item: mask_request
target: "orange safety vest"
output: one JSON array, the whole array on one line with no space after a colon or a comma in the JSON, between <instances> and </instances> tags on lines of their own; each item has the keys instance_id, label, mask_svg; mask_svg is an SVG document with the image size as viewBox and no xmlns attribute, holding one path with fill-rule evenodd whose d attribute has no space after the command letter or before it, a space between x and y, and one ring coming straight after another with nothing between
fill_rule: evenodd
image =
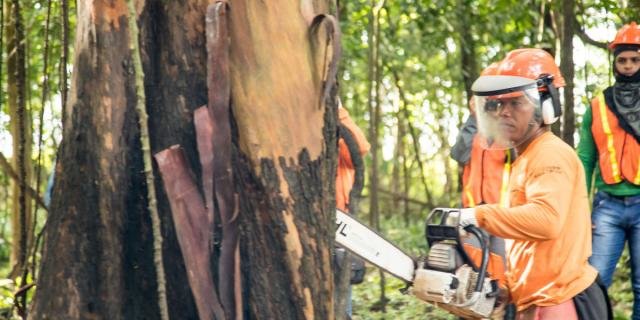
<instances>
[{"instance_id":1,"label":"orange safety vest","mask_svg":"<svg viewBox=\"0 0 640 320\"><path fill-rule=\"evenodd\" d=\"M593 117L591 127L592 133L599 155L599 165L603 181L608 184L615 184L625 180L635 185L640 185L640 145L636 139L619 125L618 119L605 102L604 94L600 93L591 101Z\"/></svg>"},{"instance_id":2,"label":"orange safety vest","mask_svg":"<svg viewBox=\"0 0 640 320\"><path fill-rule=\"evenodd\" d=\"M474 207L482 203L497 204L506 207L508 203L508 184L512 160L510 150L493 150L482 148L485 143L483 138L476 134L473 139L471 153L469 162L463 167L463 179L462 202L464 207Z\"/></svg>"}]
</instances>

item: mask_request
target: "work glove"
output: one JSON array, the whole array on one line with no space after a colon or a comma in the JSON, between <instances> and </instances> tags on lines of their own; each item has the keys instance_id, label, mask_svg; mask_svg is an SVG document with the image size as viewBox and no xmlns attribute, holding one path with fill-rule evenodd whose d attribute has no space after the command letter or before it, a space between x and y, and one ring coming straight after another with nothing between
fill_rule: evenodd
<instances>
[{"instance_id":1,"label":"work glove","mask_svg":"<svg viewBox=\"0 0 640 320\"><path fill-rule=\"evenodd\" d=\"M478 226L475 213L475 208L464 208L460 210L460 214L459 223L462 227L466 227L470 225Z\"/></svg>"}]
</instances>

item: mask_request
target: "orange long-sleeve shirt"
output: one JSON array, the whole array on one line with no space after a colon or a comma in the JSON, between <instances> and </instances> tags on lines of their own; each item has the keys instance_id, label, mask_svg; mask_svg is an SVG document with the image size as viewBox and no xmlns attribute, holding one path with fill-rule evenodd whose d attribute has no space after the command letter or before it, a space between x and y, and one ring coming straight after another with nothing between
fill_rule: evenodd
<instances>
[{"instance_id":1,"label":"orange long-sleeve shirt","mask_svg":"<svg viewBox=\"0 0 640 320\"><path fill-rule=\"evenodd\" d=\"M349 196L355 180L355 171L348 148L343 139L339 139L338 146L338 162L336 182L336 207L344 211L348 211ZM352 134L358 145L361 156L365 154L370 150L370 145L361 129L360 129L350 117L348 111L341 107L338 110L339 122L343 125L347 127Z\"/></svg>"},{"instance_id":2,"label":"orange long-sleeve shirt","mask_svg":"<svg viewBox=\"0 0 640 320\"><path fill-rule=\"evenodd\" d=\"M560 139L548 131L535 139L514 162L509 184L510 195L508 208L502 208L497 205L484 205L476 207L476 218L480 227L497 236L513 240L507 251L507 283L513 300L520 311L532 305L549 306L567 301L590 286L596 278L597 271L586 261L591 254L591 227L590 212L583 168L574 150Z\"/></svg>"}]
</instances>

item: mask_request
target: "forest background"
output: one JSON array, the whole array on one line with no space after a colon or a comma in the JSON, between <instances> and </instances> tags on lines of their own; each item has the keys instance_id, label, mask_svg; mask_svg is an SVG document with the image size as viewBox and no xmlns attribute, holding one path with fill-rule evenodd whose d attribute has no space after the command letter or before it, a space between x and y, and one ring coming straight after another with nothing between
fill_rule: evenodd
<instances>
[{"instance_id":1,"label":"forest background","mask_svg":"<svg viewBox=\"0 0 640 320\"><path fill-rule=\"evenodd\" d=\"M423 0L371 1L356 0L338 2L334 8L340 24L343 53L339 70L339 95L354 120L366 133L373 147L365 159L367 171L366 182L358 215L416 257L423 254L426 247L423 231L425 214L436 206L459 206L459 168L449 157L449 149L468 114L467 101L471 84L483 68L510 50L521 47L541 47L555 54L567 82L564 94L565 115L553 131L571 145L578 145L578 130L585 107L596 93L612 83L611 56L605 46L621 25L639 18L640 0L561 1L457 0ZM17 317L15 295L23 293L27 305L33 295L32 285L39 273L42 231L47 222L46 186L54 167L65 116L61 106L66 104L74 65L73 54L77 14L75 1L0 0L0 279L0 312L4 318ZM369 266L365 282L354 287L354 319L447 319L451 318L444 313L401 293L402 283ZM610 291L617 320L630 318L632 296L629 277L629 261L626 252L619 264L614 283ZM28 181L27 207L21 209L19 180Z\"/></svg>"}]
</instances>

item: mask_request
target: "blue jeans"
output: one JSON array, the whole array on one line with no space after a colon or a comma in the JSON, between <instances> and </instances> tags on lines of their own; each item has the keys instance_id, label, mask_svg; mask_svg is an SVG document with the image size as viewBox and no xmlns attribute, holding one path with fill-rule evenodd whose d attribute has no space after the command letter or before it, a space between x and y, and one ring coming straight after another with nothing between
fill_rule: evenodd
<instances>
[{"instance_id":1,"label":"blue jeans","mask_svg":"<svg viewBox=\"0 0 640 320\"><path fill-rule=\"evenodd\" d=\"M592 217L592 222L594 226L592 242L593 253L589 261L599 272L602 280L608 288L611 284L614 271L624 248L625 242L628 242L631 261L631 275L634 298L633 319L640 320L640 195L628 197L615 197L603 192L598 192L594 197Z\"/></svg>"}]
</instances>

